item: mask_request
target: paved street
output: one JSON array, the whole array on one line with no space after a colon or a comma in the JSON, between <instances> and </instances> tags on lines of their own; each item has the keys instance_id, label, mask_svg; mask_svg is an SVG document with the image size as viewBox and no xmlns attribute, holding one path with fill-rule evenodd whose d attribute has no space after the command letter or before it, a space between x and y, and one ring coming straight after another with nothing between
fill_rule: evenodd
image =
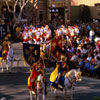
<instances>
[{"instance_id":1,"label":"paved street","mask_svg":"<svg viewBox=\"0 0 100 100\"><path fill-rule=\"evenodd\" d=\"M8 100L29 100L29 93L27 87L27 79L29 75L28 67L17 67L12 70L16 70L16 73L15 71L10 75L7 73L0 73L0 98L2 97L6 97L7 99ZM74 94L74 100L94 100L92 99L96 96L100 96L100 80L88 78L83 77L83 81L79 83L75 83L78 85L75 87ZM46 96L46 100L59 100L64 99L64 92L60 91L58 91L58 96L59 94L58 98L55 98L53 92L51 92L49 86L49 82L48 85L48 95ZM46 74L46 78L49 79L49 76L51 71L47 69L45 69Z\"/></svg>"},{"instance_id":2,"label":"paved street","mask_svg":"<svg viewBox=\"0 0 100 100\"><path fill-rule=\"evenodd\" d=\"M14 66L12 70L12 74L9 74L5 71L3 74L1 71L1 67L0 70L0 98L5 97L8 99L6 100L29 100L29 94L27 86L27 79L29 75L29 67L26 63L26 67L24 66L23 59L21 58L22 56L22 44L17 44L13 45L15 52L14 50L15 58L17 59L21 59L21 62L20 60L19 65L18 67L16 62L14 62ZM94 97L98 97L99 96L100 98L100 80L98 79L94 79L90 78L82 77L82 82L78 83L76 83L75 90L73 90L73 96L74 100L93 100ZM45 68L45 72L46 78L48 82L48 95L46 96L46 100L63 100L64 98L64 90L63 92L61 91L57 91L59 96L57 97L59 98L55 98L53 92L50 91L49 84L49 78L50 74L52 71L52 69L49 69ZM41 97L40 100L42 100Z\"/></svg>"}]
</instances>

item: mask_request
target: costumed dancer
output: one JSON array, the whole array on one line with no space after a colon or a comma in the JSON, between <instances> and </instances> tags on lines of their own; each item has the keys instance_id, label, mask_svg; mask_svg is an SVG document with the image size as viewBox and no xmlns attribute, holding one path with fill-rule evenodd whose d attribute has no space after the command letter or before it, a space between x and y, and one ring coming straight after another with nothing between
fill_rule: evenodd
<instances>
[{"instance_id":1,"label":"costumed dancer","mask_svg":"<svg viewBox=\"0 0 100 100\"><path fill-rule=\"evenodd\" d=\"M74 38L75 34L74 27L71 28L71 34L70 32L71 39Z\"/></svg>"},{"instance_id":2,"label":"costumed dancer","mask_svg":"<svg viewBox=\"0 0 100 100\"><path fill-rule=\"evenodd\" d=\"M75 35L78 36L79 34L79 29L77 25L74 27Z\"/></svg>"},{"instance_id":3,"label":"costumed dancer","mask_svg":"<svg viewBox=\"0 0 100 100\"><path fill-rule=\"evenodd\" d=\"M36 32L36 44L39 44L40 42L40 32L38 32L40 31Z\"/></svg>"}]
</instances>

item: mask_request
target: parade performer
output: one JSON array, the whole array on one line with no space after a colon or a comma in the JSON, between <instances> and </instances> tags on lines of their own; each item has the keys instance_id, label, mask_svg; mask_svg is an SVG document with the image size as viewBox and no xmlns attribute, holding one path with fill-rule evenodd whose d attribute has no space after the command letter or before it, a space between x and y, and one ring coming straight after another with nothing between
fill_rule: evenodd
<instances>
[{"instance_id":1,"label":"parade performer","mask_svg":"<svg viewBox=\"0 0 100 100\"><path fill-rule=\"evenodd\" d=\"M44 76L44 72L43 68L42 59L41 59L36 63L34 63L30 71L31 73L28 79L28 87L30 91L32 91L33 94L36 94L36 88L35 90L36 86L36 82L38 75L42 74L40 75ZM45 78L43 79L45 82L46 84Z\"/></svg>"},{"instance_id":2,"label":"parade performer","mask_svg":"<svg viewBox=\"0 0 100 100\"><path fill-rule=\"evenodd\" d=\"M65 57L63 56L61 56L61 60L56 64L56 67L52 73L51 72L50 79L50 84L55 87L58 88L62 89L63 88L60 84L60 79L62 75L63 77L66 72L68 68L68 67L65 62Z\"/></svg>"},{"instance_id":3,"label":"parade performer","mask_svg":"<svg viewBox=\"0 0 100 100\"><path fill-rule=\"evenodd\" d=\"M2 48L3 52L2 50L2 56L4 60L6 60L9 49L8 46L8 42L6 41L5 40L2 44Z\"/></svg>"},{"instance_id":4,"label":"parade performer","mask_svg":"<svg viewBox=\"0 0 100 100\"><path fill-rule=\"evenodd\" d=\"M44 68L42 58L41 59L40 57L39 62L36 68L36 71L40 73L44 76L44 69L43 71Z\"/></svg>"},{"instance_id":5,"label":"parade performer","mask_svg":"<svg viewBox=\"0 0 100 100\"><path fill-rule=\"evenodd\" d=\"M32 90L35 95L36 92L35 88L36 84L36 81L35 81L38 74L35 68L37 65L37 63L34 63L30 71L30 76L28 78L28 87L31 92Z\"/></svg>"},{"instance_id":6,"label":"parade performer","mask_svg":"<svg viewBox=\"0 0 100 100\"><path fill-rule=\"evenodd\" d=\"M43 80L45 85L45 93L47 96L47 82L45 78L44 71L44 66L45 68L42 58L40 58L39 62L36 68L36 70L39 74L38 75L42 74L41 75L43 76Z\"/></svg>"}]
</instances>

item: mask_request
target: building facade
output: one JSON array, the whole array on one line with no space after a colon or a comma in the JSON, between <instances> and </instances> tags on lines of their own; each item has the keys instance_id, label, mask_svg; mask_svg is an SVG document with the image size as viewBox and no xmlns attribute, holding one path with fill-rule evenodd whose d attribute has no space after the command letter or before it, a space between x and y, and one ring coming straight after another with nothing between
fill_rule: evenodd
<instances>
[{"instance_id":1,"label":"building facade","mask_svg":"<svg viewBox=\"0 0 100 100\"><path fill-rule=\"evenodd\" d=\"M87 21L89 16L91 19L100 19L100 0L50 0L49 5L49 19L52 20L52 16L54 16L54 14L57 15L56 13L61 13L62 17L63 16L65 24L67 21L75 22L81 20L79 19L84 19L82 20L87 19ZM60 9L63 8L62 10L62 14L59 10L58 12L59 8L58 10L59 7Z\"/></svg>"},{"instance_id":2,"label":"building facade","mask_svg":"<svg viewBox=\"0 0 100 100\"><path fill-rule=\"evenodd\" d=\"M72 7L73 6L86 5L90 6L94 6L96 4L94 3L99 3L100 1L100 0L72 0L71 3Z\"/></svg>"},{"instance_id":3,"label":"building facade","mask_svg":"<svg viewBox=\"0 0 100 100\"><path fill-rule=\"evenodd\" d=\"M83 20L88 20L86 21L90 20L88 19L89 17L91 21L94 19L100 20L100 5L99 0L73 0L73 2L72 4L71 5L71 13L70 11L71 22L76 22L82 19ZM74 2L74 1L78 1L76 2Z\"/></svg>"},{"instance_id":4,"label":"building facade","mask_svg":"<svg viewBox=\"0 0 100 100\"><path fill-rule=\"evenodd\" d=\"M28 14L29 15L33 17L31 18L35 21L41 22L45 20L49 21L53 20L51 21L56 20L60 20L64 22L62 23L65 23L69 21L73 21L79 18L80 14L80 7L81 5L85 5L89 6L89 7L91 18L100 19L100 9L99 7L95 7L95 4L100 2L98 1L100 0L39 0L38 3L38 8L36 9L32 8L29 13L28 12L29 8L33 5L30 6L29 4L25 6L24 12L27 12ZM0 17L2 16L2 12L3 8L7 5L6 4L4 0L0 0ZM10 6L11 6L15 5L14 4L13 0L11 0L10 4L9 2Z\"/></svg>"}]
</instances>

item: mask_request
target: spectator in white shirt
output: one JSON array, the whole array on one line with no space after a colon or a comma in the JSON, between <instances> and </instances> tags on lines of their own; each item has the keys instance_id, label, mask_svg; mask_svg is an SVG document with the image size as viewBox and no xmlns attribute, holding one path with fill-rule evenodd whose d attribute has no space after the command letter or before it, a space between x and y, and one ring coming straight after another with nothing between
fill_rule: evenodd
<instances>
[{"instance_id":1,"label":"spectator in white shirt","mask_svg":"<svg viewBox=\"0 0 100 100\"><path fill-rule=\"evenodd\" d=\"M95 40L94 39L95 33L93 29L91 29L89 33L89 35L91 43Z\"/></svg>"}]
</instances>

